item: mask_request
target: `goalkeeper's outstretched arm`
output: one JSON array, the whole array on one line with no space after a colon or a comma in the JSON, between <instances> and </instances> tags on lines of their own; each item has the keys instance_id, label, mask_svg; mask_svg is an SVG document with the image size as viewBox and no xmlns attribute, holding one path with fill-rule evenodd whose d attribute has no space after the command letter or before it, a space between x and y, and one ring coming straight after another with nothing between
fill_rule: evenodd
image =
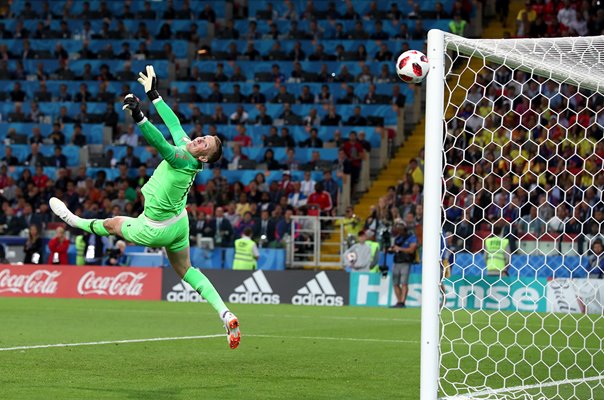
<instances>
[{"instance_id":1,"label":"goalkeeper's outstretched arm","mask_svg":"<svg viewBox=\"0 0 604 400\"><path fill-rule=\"evenodd\" d=\"M168 143L161 132L145 117L140 108L140 102L134 95L129 94L125 97L123 109L130 111L134 120L140 128L148 144L156 148L163 158L174 168L184 168L189 167L189 157L184 154L186 151L178 147L172 145Z\"/></svg>"},{"instance_id":2,"label":"goalkeeper's outstretched arm","mask_svg":"<svg viewBox=\"0 0 604 400\"><path fill-rule=\"evenodd\" d=\"M164 102L157 89L157 78L155 74L153 66L149 65L146 68L146 76L142 71L139 75L138 81L143 86L148 97L154 105L160 116L168 128L176 146L180 146L185 144L190 140L189 138L183 129L178 118L168 105Z\"/></svg>"}]
</instances>

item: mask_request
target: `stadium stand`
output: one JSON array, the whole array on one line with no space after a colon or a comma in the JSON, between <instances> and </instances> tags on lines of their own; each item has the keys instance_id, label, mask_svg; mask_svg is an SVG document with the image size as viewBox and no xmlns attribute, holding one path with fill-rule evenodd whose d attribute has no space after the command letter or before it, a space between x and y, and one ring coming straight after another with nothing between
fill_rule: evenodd
<instances>
[{"instance_id":1,"label":"stadium stand","mask_svg":"<svg viewBox=\"0 0 604 400\"><path fill-rule=\"evenodd\" d=\"M409 48L424 48L425 33L431 28L448 29L452 15L444 10L463 10L468 20L478 13L468 2L421 2L419 8L406 3L392 8L369 1L355 1L333 8L328 1L319 1L313 6L298 0L285 3L237 2L185 1L173 8L172 3L135 1L127 4L119 2L15 2L5 10L0 28L0 79L6 90L0 94L0 154L6 158L0 171L3 210L11 207L19 217L24 203L31 204L42 222L42 234L47 240L58 222L48 211L47 199L54 195L61 197L78 213L100 218L115 215L137 215L143 210L139 189L158 162L157 154L133 134L132 123L121 110L122 96L137 89L136 76L149 62L155 66L164 95L192 136L212 134L226 140L223 160L199 174L189 198L192 224L197 223L196 208L206 209L208 219L221 206L235 228L244 211L253 208L255 218L267 208L278 223L294 186L287 181L302 182L306 170L310 172L309 182L324 182L335 206L332 213L339 214L371 186L370 177L385 167L394 148L404 143L404 127L420 120L421 89L400 83L394 76L393 57ZM311 212L315 205L296 206L296 212L302 215ZM222 169L221 178L215 177L214 166ZM249 197L253 185L259 192ZM153 122L159 117L151 111Z\"/></svg>"}]
</instances>

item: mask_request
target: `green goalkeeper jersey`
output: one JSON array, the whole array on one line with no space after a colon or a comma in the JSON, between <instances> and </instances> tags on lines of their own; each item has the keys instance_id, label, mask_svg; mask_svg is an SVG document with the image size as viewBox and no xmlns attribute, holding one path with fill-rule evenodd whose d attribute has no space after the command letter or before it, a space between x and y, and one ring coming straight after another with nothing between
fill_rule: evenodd
<instances>
[{"instance_id":1,"label":"green goalkeeper jersey","mask_svg":"<svg viewBox=\"0 0 604 400\"><path fill-rule=\"evenodd\" d=\"M161 133L152 123L145 119L139 126L149 145L155 147L164 159L155 170L149 180L142 188L142 192L145 198L144 215L153 220L160 221L169 219L182 213L186 205L187 195L194 182L196 174L203 169L203 163L191 155L186 149L186 143L190 140L182 128L177 117L165 102L160 98L154 102L159 114L168 127L174 141L175 145L169 144Z\"/></svg>"}]
</instances>

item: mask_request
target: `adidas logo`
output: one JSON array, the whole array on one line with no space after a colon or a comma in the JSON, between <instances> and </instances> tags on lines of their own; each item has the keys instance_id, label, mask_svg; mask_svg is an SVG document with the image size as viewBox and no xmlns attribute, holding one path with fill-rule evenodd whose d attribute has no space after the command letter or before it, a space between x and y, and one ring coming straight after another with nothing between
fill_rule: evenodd
<instances>
[{"instance_id":1,"label":"adidas logo","mask_svg":"<svg viewBox=\"0 0 604 400\"><path fill-rule=\"evenodd\" d=\"M245 279L243 283L234 289L235 293L232 293L229 297L229 302L235 303L252 304L280 304L280 297L278 294L274 294L272 288L268 282L262 270L256 270L249 278Z\"/></svg>"},{"instance_id":2,"label":"adidas logo","mask_svg":"<svg viewBox=\"0 0 604 400\"><path fill-rule=\"evenodd\" d=\"M315 277L308 281L305 286L298 290L296 295L292 296L292 304L297 305L333 306L344 306L344 300L342 296L338 296L325 271L315 274Z\"/></svg>"},{"instance_id":3,"label":"adidas logo","mask_svg":"<svg viewBox=\"0 0 604 400\"><path fill-rule=\"evenodd\" d=\"M206 302L191 286L187 284L183 281L173 286L170 292L167 293L166 297L167 301L174 302Z\"/></svg>"}]
</instances>

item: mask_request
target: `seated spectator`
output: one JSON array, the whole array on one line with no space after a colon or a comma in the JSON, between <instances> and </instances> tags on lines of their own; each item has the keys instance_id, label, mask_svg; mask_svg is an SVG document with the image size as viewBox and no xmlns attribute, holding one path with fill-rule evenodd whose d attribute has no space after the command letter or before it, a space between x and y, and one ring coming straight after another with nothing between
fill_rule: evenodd
<instances>
[{"instance_id":1,"label":"seated spectator","mask_svg":"<svg viewBox=\"0 0 604 400\"><path fill-rule=\"evenodd\" d=\"M218 31L217 36L218 38L223 39L235 39L235 40L239 39L239 32L238 30L234 28L233 21L232 19L226 19L224 27L223 27Z\"/></svg>"},{"instance_id":2,"label":"seated spectator","mask_svg":"<svg viewBox=\"0 0 604 400\"><path fill-rule=\"evenodd\" d=\"M47 160L48 165L53 167L60 168L65 168L67 165L67 158L63 153L62 155L62 150L61 146L56 146L54 150L54 152L53 156L49 157Z\"/></svg>"},{"instance_id":3,"label":"seated spectator","mask_svg":"<svg viewBox=\"0 0 604 400\"><path fill-rule=\"evenodd\" d=\"M30 166L46 166L46 159L39 151L39 143L34 142L30 144L31 150L31 154L28 155L25 161L25 165ZM11 148L6 147L7 150ZM36 127L38 130L40 129Z\"/></svg>"},{"instance_id":4,"label":"seated spectator","mask_svg":"<svg viewBox=\"0 0 604 400\"><path fill-rule=\"evenodd\" d=\"M157 35L156 34L156 39L161 40L167 40L171 39L173 35L172 32L170 25L168 23L164 23L160 28L160 29Z\"/></svg>"},{"instance_id":5,"label":"seated spectator","mask_svg":"<svg viewBox=\"0 0 604 400\"><path fill-rule=\"evenodd\" d=\"M5 155L0 161L2 165L12 166L16 166L19 165L19 160L14 156L12 152L12 148L10 146L6 146L5 149Z\"/></svg>"},{"instance_id":6,"label":"seated spectator","mask_svg":"<svg viewBox=\"0 0 604 400\"><path fill-rule=\"evenodd\" d=\"M71 144L82 147L82 146L86 145L87 141L86 137L83 133L81 124L74 124L74 131L71 140Z\"/></svg>"},{"instance_id":7,"label":"seated spectator","mask_svg":"<svg viewBox=\"0 0 604 400\"><path fill-rule=\"evenodd\" d=\"M69 55L67 51L65 49L59 41L55 46L54 57L57 59L68 59ZM69 34L65 37L63 38L71 38L71 34L69 31ZM62 25L64 23L66 28L66 24L65 21L62 21Z\"/></svg>"},{"instance_id":8,"label":"seated spectator","mask_svg":"<svg viewBox=\"0 0 604 400\"><path fill-rule=\"evenodd\" d=\"M368 58L368 53L367 53L365 45L361 44L360 44L356 52L356 59L359 61L366 61Z\"/></svg>"},{"instance_id":9,"label":"seated spectator","mask_svg":"<svg viewBox=\"0 0 604 400\"><path fill-rule=\"evenodd\" d=\"M289 59L293 60L294 61L302 61L306 59L306 53L303 51L301 43L299 41L294 44L294 48L292 50L289 54Z\"/></svg>"},{"instance_id":10,"label":"seated spectator","mask_svg":"<svg viewBox=\"0 0 604 400\"><path fill-rule=\"evenodd\" d=\"M217 105L214 112L210 118L213 124L220 125L227 124L228 118L224 112L222 106L218 105Z\"/></svg>"},{"instance_id":11,"label":"seated spectator","mask_svg":"<svg viewBox=\"0 0 604 400\"><path fill-rule=\"evenodd\" d=\"M314 192L314 188L316 183L317 182L312 179L310 171L305 171L303 180L300 183L300 191L307 197Z\"/></svg>"},{"instance_id":12,"label":"seated spectator","mask_svg":"<svg viewBox=\"0 0 604 400\"><path fill-rule=\"evenodd\" d=\"M269 135L264 137L263 139L263 143L265 147L285 147L285 142L281 136L279 136L277 127L273 126L272 126L269 131Z\"/></svg>"},{"instance_id":13,"label":"seated spectator","mask_svg":"<svg viewBox=\"0 0 604 400\"><path fill-rule=\"evenodd\" d=\"M323 141L318 136L318 132L317 128L314 127L310 129L310 137L302 142L300 144L301 147L310 148L323 148Z\"/></svg>"},{"instance_id":14,"label":"seated spectator","mask_svg":"<svg viewBox=\"0 0 604 400\"><path fill-rule=\"evenodd\" d=\"M393 57L393 53L389 50L387 44L383 42L380 45L380 49L376 54L374 58L376 62L377 61L383 62L386 61L391 61Z\"/></svg>"},{"instance_id":15,"label":"seated spectator","mask_svg":"<svg viewBox=\"0 0 604 400\"><path fill-rule=\"evenodd\" d=\"M43 166L41 165L36 165L35 174L32 178L32 180L37 188L40 189L46 189L47 184L49 180L49 178L45 173L44 175Z\"/></svg>"},{"instance_id":16,"label":"seated spectator","mask_svg":"<svg viewBox=\"0 0 604 400\"><path fill-rule=\"evenodd\" d=\"M305 71L303 70L300 62L296 61L294 64L294 67L292 71L291 76L288 80L288 82L299 83L303 80L305 75Z\"/></svg>"},{"instance_id":17,"label":"seated spectator","mask_svg":"<svg viewBox=\"0 0 604 400\"><path fill-rule=\"evenodd\" d=\"M240 161L249 159L248 158L248 157L241 152L241 145L237 143L235 143L233 147L233 157L229 163L228 164L228 169L231 170L236 170L240 169Z\"/></svg>"},{"instance_id":18,"label":"seated spectator","mask_svg":"<svg viewBox=\"0 0 604 400\"><path fill-rule=\"evenodd\" d=\"M48 102L52 101L52 94L48 91L47 86L45 80L40 80L39 90L34 93L34 95L33 99L38 102Z\"/></svg>"},{"instance_id":19,"label":"seated spectator","mask_svg":"<svg viewBox=\"0 0 604 400\"><path fill-rule=\"evenodd\" d=\"M42 113L37 102L32 102L30 106L30 112L27 118L28 121L35 122L43 122L43 119L45 115L46 114Z\"/></svg>"},{"instance_id":20,"label":"seated spectator","mask_svg":"<svg viewBox=\"0 0 604 400\"><path fill-rule=\"evenodd\" d=\"M9 96L11 101L14 102L21 102L25 101L26 97L26 93L22 90L21 85L19 82L15 82L13 86L13 90L9 92Z\"/></svg>"},{"instance_id":21,"label":"seated spectator","mask_svg":"<svg viewBox=\"0 0 604 400\"><path fill-rule=\"evenodd\" d=\"M283 167L274 157L274 151L271 149L267 149L261 162L267 165L267 170L272 171L283 169Z\"/></svg>"},{"instance_id":22,"label":"seated spectator","mask_svg":"<svg viewBox=\"0 0 604 400\"><path fill-rule=\"evenodd\" d=\"M329 110L327 115L322 119L321 124L323 126L339 126L341 123L342 118L338 113L337 115L335 107L334 105L330 105L328 110Z\"/></svg>"},{"instance_id":23,"label":"seated spectator","mask_svg":"<svg viewBox=\"0 0 604 400\"><path fill-rule=\"evenodd\" d=\"M290 133L288 127L285 126L281 128L281 137L284 142L285 142L285 147L292 148L296 147L296 143L294 139Z\"/></svg>"},{"instance_id":24,"label":"seated spectator","mask_svg":"<svg viewBox=\"0 0 604 400\"><path fill-rule=\"evenodd\" d=\"M232 82L245 82L247 79L246 75L243 73L240 66L234 66L234 71L229 80Z\"/></svg>"},{"instance_id":25,"label":"seated spectator","mask_svg":"<svg viewBox=\"0 0 604 400\"><path fill-rule=\"evenodd\" d=\"M360 15L355 11L354 6L352 2L346 2L346 9L342 15L341 14L341 19L348 20L360 20Z\"/></svg>"},{"instance_id":26,"label":"seated spectator","mask_svg":"<svg viewBox=\"0 0 604 400\"><path fill-rule=\"evenodd\" d=\"M339 73L336 77L336 81L339 82L351 82L355 81L355 77L349 71L347 65L343 65Z\"/></svg>"},{"instance_id":27,"label":"seated spectator","mask_svg":"<svg viewBox=\"0 0 604 400\"><path fill-rule=\"evenodd\" d=\"M233 138L233 142L237 143L242 146L245 147L250 147L252 143L252 141L251 137L247 134L246 129L243 123L244 122L242 122L237 125L236 131L237 129L237 135Z\"/></svg>"},{"instance_id":28,"label":"seated spectator","mask_svg":"<svg viewBox=\"0 0 604 400\"><path fill-rule=\"evenodd\" d=\"M266 103L266 98L264 94L260 92L260 85L256 84L254 84L252 90L252 92L249 97L249 102L253 104L261 104Z\"/></svg>"},{"instance_id":29,"label":"seated spectator","mask_svg":"<svg viewBox=\"0 0 604 400\"><path fill-rule=\"evenodd\" d=\"M256 224L252 217L252 213L249 211L244 211L243 216L238 222L234 230L235 236L236 237L241 237L245 229L250 229L252 233L253 232ZM245 195L245 193L242 194Z\"/></svg>"},{"instance_id":30,"label":"seated spectator","mask_svg":"<svg viewBox=\"0 0 604 400\"><path fill-rule=\"evenodd\" d=\"M346 123L347 125L352 126L366 126L367 124L367 119L363 116L361 114L361 107L357 105L354 109L354 115L350 116Z\"/></svg>"},{"instance_id":31,"label":"seated spectator","mask_svg":"<svg viewBox=\"0 0 604 400\"><path fill-rule=\"evenodd\" d=\"M307 196L301 192L301 182L293 182L293 190L288 196L288 204L293 207L297 209L297 208L305 206L307 202Z\"/></svg>"},{"instance_id":32,"label":"seated spectator","mask_svg":"<svg viewBox=\"0 0 604 400\"><path fill-rule=\"evenodd\" d=\"M255 47L253 42L249 42L246 50L243 54L243 55L247 60L254 61L261 61L261 56L259 52Z\"/></svg>"},{"instance_id":33,"label":"seated spectator","mask_svg":"<svg viewBox=\"0 0 604 400\"><path fill-rule=\"evenodd\" d=\"M88 87L86 83L82 83L79 88L79 92L75 95L74 100L74 101L79 103L84 102L88 102L92 100L92 94L88 91Z\"/></svg>"},{"instance_id":34,"label":"seated spectator","mask_svg":"<svg viewBox=\"0 0 604 400\"><path fill-rule=\"evenodd\" d=\"M126 145L131 147L135 147L138 146L139 141L139 137L136 133L134 125L128 125L125 132L121 135L119 139L118 144L122 145Z\"/></svg>"},{"instance_id":35,"label":"seated spectator","mask_svg":"<svg viewBox=\"0 0 604 400\"><path fill-rule=\"evenodd\" d=\"M304 85L302 89L302 91L299 97L298 98L298 103L303 104L314 104L315 100L315 96L313 94L310 90L310 88L308 85Z\"/></svg>"},{"instance_id":36,"label":"seated spectator","mask_svg":"<svg viewBox=\"0 0 604 400\"><path fill-rule=\"evenodd\" d=\"M323 179L320 181L323 186L323 189L328 193L329 193L333 203L337 205L338 193L339 189L337 181L333 179L331 170L328 169L323 172Z\"/></svg>"},{"instance_id":37,"label":"seated spectator","mask_svg":"<svg viewBox=\"0 0 604 400\"><path fill-rule=\"evenodd\" d=\"M364 150L361 144L357 140L356 132L349 132L349 140L343 145L343 149L347 157L350 161L351 175L351 180L353 185L358 183L360 175L362 163L364 156Z\"/></svg>"},{"instance_id":38,"label":"seated spectator","mask_svg":"<svg viewBox=\"0 0 604 400\"><path fill-rule=\"evenodd\" d=\"M351 163L345 151L341 148L338 152L338 158L334 163L334 167L336 171L336 175L340 178L342 178L346 175L350 175L352 172L352 168Z\"/></svg>"},{"instance_id":39,"label":"seated spectator","mask_svg":"<svg viewBox=\"0 0 604 400\"><path fill-rule=\"evenodd\" d=\"M332 104L333 102L333 97L331 93L328 85L323 85L322 84L320 93L318 94L316 100L315 98L315 103L324 104Z\"/></svg>"},{"instance_id":40,"label":"seated spectator","mask_svg":"<svg viewBox=\"0 0 604 400\"><path fill-rule=\"evenodd\" d=\"M383 31L383 26L382 21L378 20L375 22L374 29L374 33L371 34L370 39L373 40L387 40L389 39L389 35L388 33Z\"/></svg>"},{"instance_id":41,"label":"seated spectator","mask_svg":"<svg viewBox=\"0 0 604 400\"><path fill-rule=\"evenodd\" d=\"M272 125L273 121L273 118L269 115L267 113L267 109L265 105L263 104L258 105L259 113L256 117L253 123L256 125Z\"/></svg>"},{"instance_id":42,"label":"seated spectator","mask_svg":"<svg viewBox=\"0 0 604 400\"><path fill-rule=\"evenodd\" d=\"M348 35L344 30L343 24L339 22L337 24L336 22L336 27L334 32L332 35L332 39L339 40L344 40L348 39Z\"/></svg>"},{"instance_id":43,"label":"seated spectator","mask_svg":"<svg viewBox=\"0 0 604 400\"><path fill-rule=\"evenodd\" d=\"M309 115L305 116L302 122L304 126L310 127L317 126L317 127L321 125L321 121L318 115L317 110L318 109L313 108L309 110Z\"/></svg>"},{"instance_id":44,"label":"seated spectator","mask_svg":"<svg viewBox=\"0 0 604 400\"><path fill-rule=\"evenodd\" d=\"M279 87L279 91L277 95L273 98L271 102L274 103L284 104L285 103L291 103L289 104L295 103L295 96L287 91L286 85L282 85Z\"/></svg>"},{"instance_id":45,"label":"seated spectator","mask_svg":"<svg viewBox=\"0 0 604 400\"><path fill-rule=\"evenodd\" d=\"M216 14L214 10L213 9L211 4L206 4L203 10L199 13L199 18L203 20L207 20L210 23L215 23L216 21Z\"/></svg>"},{"instance_id":46,"label":"seated spectator","mask_svg":"<svg viewBox=\"0 0 604 400\"><path fill-rule=\"evenodd\" d=\"M264 244L269 245L275 240L276 222L271 218L269 209L263 209L260 215L260 219L254 226L254 238L259 241L260 245Z\"/></svg>"},{"instance_id":47,"label":"seated spectator","mask_svg":"<svg viewBox=\"0 0 604 400\"><path fill-rule=\"evenodd\" d=\"M212 79L215 82L225 82L229 80L227 75L225 74L224 69L224 64L220 63L218 63L216 67L216 71Z\"/></svg>"},{"instance_id":48,"label":"seated spectator","mask_svg":"<svg viewBox=\"0 0 604 400\"><path fill-rule=\"evenodd\" d=\"M333 57L325 53L323 44L318 44L316 47L315 52L310 55L309 57L309 61L330 61Z\"/></svg>"},{"instance_id":49,"label":"seated spectator","mask_svg":"<svg viewBox=\"0 0 604 400\"><path fill-rule=\"evenodd\" d=\"M293 112L291 108L291 104L289 103L285 103L284 105L284 109L280 116L279 115L279 119L281 119L285 125L301 125L302 123L302 119L300 116Z\"/></svg>"},{"instance_id":50,"label":"seated spectator","mask_svg":"<svg viewBox=\"0 0 604 400\"><path fill-rule=\"evenodd\" d=\"M299 163L295 158L295 152L293 148L288 148L286 151L286 159L284 164L284 168L290 171L295 171L299 169Z\"/></svg>"},{"instance_id":51,"label":"seated spectator","mask_svg":"<svg viewBox=\"0 0 604 400\"><path fill-rule=\"evenodd\" d=\"M120 161L120 163L126 165L127 168L137 168L141 165L141 161L138 157L134 155L134 150L132 146L128 145L126 149L126 154Z\"/></svg>"},{"instance_id":52,"label":"seated spectator","mask_svg":"<svg viewBox=\"0 0 604 400\"><path fill-rule=\"evenodd\" d=\"M365 40L369 39L369 34L364 30L362 21L358 20L357 20L354 25L354 29L348 33L348 38L354 40Z\"/></svg>"},{"instance_id":53,"label":"seated spectator","mask_svg":"<svg viewBox=\"0 0 604 400\"><path fill-rule=\"evenodd\" d=\"M247 123L249 117L248 113L244 110L242 105L238 105L236 111L232 113L230 117L229 118L229 123L235 125L243 124Z\"/></svg>"},{"instance_id":54,"label":"seated spectator","mask_svg":"<svg viewBox=\"0 0 604 400\"><path fill-rule=\"evenodd\" d=\"M410 34L411 34L411 39L414 40L425 40L427 34L425 28L424 28L422 20L416 20L414 27Z\"/></svg>"},{"instance_id":55,"label":"seated spectator","mask_svg":"<svg viewBox=\"0 0 604 400\"><path fill-rule=\"evenodd\" d=\"M63 227L57 227L56 230L56 234L54 238L50 240L48 244L49 256L47 263L49 264L53 264L68 265L68 254L67 254L70 243L68 239L65 236L65 232Z\"/></svg>"},{"instance_id":56,"label":"seated spectator","mask_svg":"<svg viewBox=\"0 0 604 400\"><path fill-rule=\"evenodd\" d=\"M223 95L220 90L220 85L217 83L211 83L210 85L212 89L212 91L206 100L207 102L214 103L219 103L223 102Z\"/></svg>"},{"instance_id":57,"label":"seated spectator","mask_svg":"<svg viewBox=\"0 0 604 400\"><path fill-rule=\"evenodd\" d=\"M376 85L372 83L372 84L369 85L368 92L364 97L363 102L365 104L376 104L378 100L376 92Z\"/></svg>"},{"instance_id":58,"label":"seated spectator","mask_svg":"<svg viewBox=\"0 0 604 400\"><path fill-rule=\"evenodd\" d=\"M15 103L13 112L9 113L8 117L8 121L11 122L29 122L28 117L22 110L22 103Z\"/></svg>"},{"instance_id":59,"label":"seated spectator","mask_svg":"<svg viewBox=\"0 0 604 400\"><path fill-rule=\"evenodd\" d=\"M61 130L60 124L54 122L53 127L53 128L49 136L47 137L52 141L54 145L64 145L65 143L65 136Z\"/></svg>"},{"instance_id":60,"label":"seated spectator","mask_svg":"<svg viewBox=\"0 0 604 400\"><path fill-rule=\"evenodd\" d=\"M391 100L391 104L392 104L401 108L405 106L406 100L406 96L401 93L400 94L400 89L399 85L393 85L392 90Z\"/></svg>"}]
</instances>

